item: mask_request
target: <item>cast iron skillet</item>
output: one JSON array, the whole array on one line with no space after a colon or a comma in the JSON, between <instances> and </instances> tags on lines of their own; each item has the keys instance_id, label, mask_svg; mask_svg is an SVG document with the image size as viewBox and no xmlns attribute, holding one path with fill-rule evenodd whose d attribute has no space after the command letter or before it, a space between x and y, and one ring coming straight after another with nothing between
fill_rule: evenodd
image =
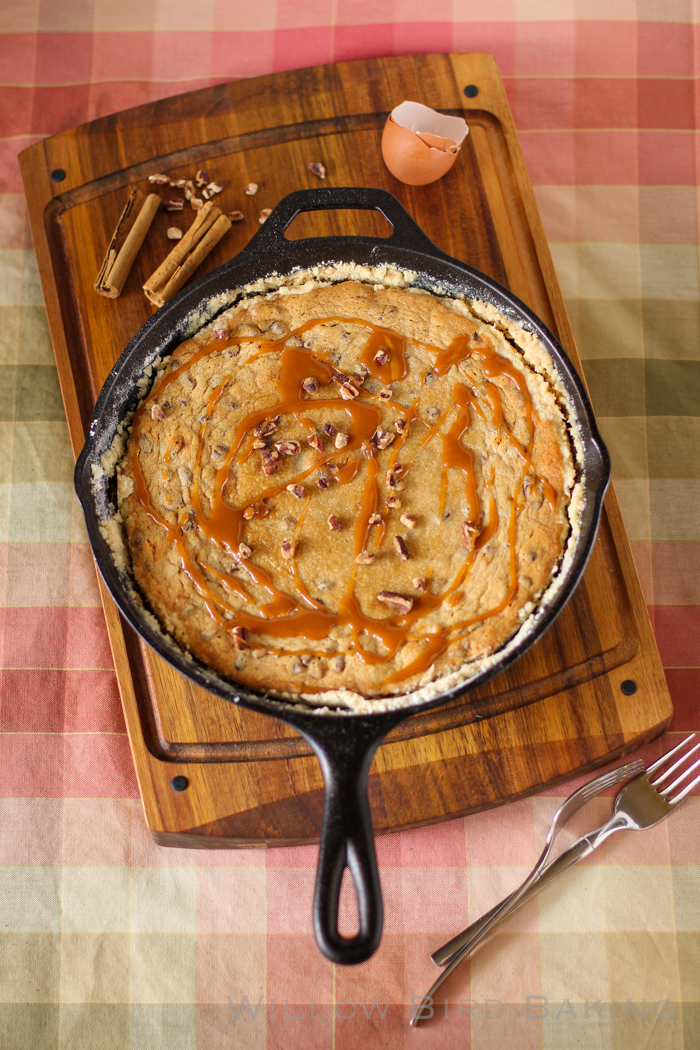
<instances>
[{"instance_id":1,"label":"cast iron skillet","mask_svg":"<svg viewBox=\"0 0 700 1050\"><path fill-rule=\"evenodd\" d=\"M193 283L162 308L135 335L108 376L96 405L85 446L76 465L75 482L96 563L124 618L156 652L194 682L225 699L284 720L306 738L320 761L326 789L313 911L314 929L319 947L330 960L345 964L362 962L376 950L381 939L383 911L367 794L368 771L375 751L386 734L409 714L446 703L504 670L542 635L559 613L579 581L593 545L610 470L609 459L579 377L560 344L536 316L510 292L486 276L438 250L390 193L375 188L325 188L294 192L283 199L241 254ZM581 530L565 584L540 614L533 630L487 671L429 701L403 710L361 716L345 713L320 714L249 689L188 657L155 627L133 595L128 578L117 568L98 524L115 502L113 479L95 479L93 469L112 442L118 424L138 400L137 383L146 365L158 354L169 354L188 334L188 324L212 298L274 272L282 273L331 261L378 265L386 263L419 272L417 285L490 302L508 316L525 322L550 351L576 413L585 450L585 503ZM299 212L340 208L379 210L395 229L388 239L338 236L290 241L283 234ZM355 937L343 938L336 929L341 880L345 866L351 868L359 915L359 931Z\"/></svg>"}]
</instances>

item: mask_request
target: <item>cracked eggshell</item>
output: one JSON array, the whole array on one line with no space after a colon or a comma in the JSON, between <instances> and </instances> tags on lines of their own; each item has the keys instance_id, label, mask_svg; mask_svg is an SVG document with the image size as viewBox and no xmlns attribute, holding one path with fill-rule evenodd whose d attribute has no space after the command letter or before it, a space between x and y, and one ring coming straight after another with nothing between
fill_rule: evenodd
<instances>
[{"instance_id":1,"label":"cracked eggshell","mask_svg":"<svg viewBox=\"0 0 700 1050\"><path fill-rule=\"evenodd\" d=\"M404 101L392 111L385 125L382 138L382 156L391 173L402 182L409 185L425 185L437 180L449 171L458 155L461 144L468 133L468 127L462 118L447 116L419 103Z\"/></svg>"}]
</instances>

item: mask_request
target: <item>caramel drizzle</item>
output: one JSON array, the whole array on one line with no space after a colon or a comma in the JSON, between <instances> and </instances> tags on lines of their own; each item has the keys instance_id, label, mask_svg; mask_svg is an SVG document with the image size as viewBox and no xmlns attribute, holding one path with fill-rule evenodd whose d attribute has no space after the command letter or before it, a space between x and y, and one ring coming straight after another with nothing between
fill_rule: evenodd
<instances>
[{"instance_id":1,"label":"caramel drizzle","mask_svg":"<svg viewBox=\"0 0 700 1050\"><path fill-rule=\"evenodd\" d=\"M520 455L524 469L513 497L509 522L510 578L506 594L495 608L445 629L412 633L413 626L446 600L455 605L477 553L493 538L500 523L492 495L484 524L476 484L474 453L460 444L470 425L470 412L487 419L475 391L458 382L453 389L457 414L446 434L438 429L453 409L443 415L421 441L419 451L438 434L443 446L440 515L442 520L448 470L457 469L463 474L470 524L474 530L475 540L454 580L439 594L424 593L414 599L409 613L377 620L362 613L353 594L357 569L354 564L349 587L335 614L310 596L293 563L290 568L296 599L276 588L267 572L243 556L244 507L233 507L225 498L232 465L241 465L251 453L253 428L277 416L293 415L299 424L315 431L315 425L302 414L310 407L341 409L350 417L350 441L341 452L320 455L310 468L257 494L252 504L256 516L266 516L268 501L340 456L356 455L334 473L336 484L347 484L355 478L364 460L367 465L367 477L354 532L355 557L368 546L371 532L370 518L379 511L378 460L371 440L382 418L376 396L360 391L365 396L346 401L338 397L307 399L301 382L312 375L322 388L343 379L328 358L309 349L285 344L319 325L342 323L360 325L371 332L360 357L368 374L386 384L407 376L406 341L401 335L359 319L335 317L311 320L277 341L258 336L241 336L215 341L199 349L187 361L163 376L134 415L134 467L135 497L178 549L181 567L197 589L211 617L228 632L239 626L273 638L305 637L316 642L326 637L333 626L348 623L352 629L351 649L367 664L388 663L407 640L421 639L425 648L411 663L386 679L384 684L395 684L427 669L446 650L450 638L503 611L517 592L516 536L517 508L523 482L531 464L534 436L532 405L524 376L478 337L458 336L443 350L420 343L421 347L435 354L433 371L441 377L472 356L481 360L493 424ZM197 361L229 347L250 342L261 343L261 348L245 364L264 354L281 351L278 400L271 406L248 413L238 424L231 447L216 474L213 499L206 514L198 491L206 427L230 380L230 376L212 391L200 430L192 492L193 515L182 515L176 523L169 522L154 506L141 469L139 439L143 415L148 406ZM197 563L187 550L183 528L189 516L200 531L237 562L239 567L269 599L258 605L236 576ZM505 376L522 393L529 440L524 449L505 425L500 392L493 380ZM257 613L231 606L209 587L203 568L248 605L257 604ZM394 467L417 412L392 401L387 401L409 424L392 446L388 467ZM362 635L373 636L384 650L380 656L361 645ZM555 510L557 496L551 485L543 479L547 503ZM381 364L374 359L379 349L387 349L390 359ZM387 527L379 526L375 549L381 545ZM171 444L164 457L170 460ZM406 476L406 465L397 477ZM305 685L305 691L321 691Z\"/></svg>"}]
</instances>

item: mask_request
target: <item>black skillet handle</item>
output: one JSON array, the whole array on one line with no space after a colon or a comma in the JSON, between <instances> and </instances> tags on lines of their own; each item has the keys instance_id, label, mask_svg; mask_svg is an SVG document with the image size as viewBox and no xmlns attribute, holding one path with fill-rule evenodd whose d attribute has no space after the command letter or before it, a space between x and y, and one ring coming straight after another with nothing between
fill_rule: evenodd
<instances>
[{"instance_id":1,"label":"black skillet handle","mask_svg":"<svg viewBox=\"0 0 700 1050\"><path fill-rule=\"evenodd\" d=\"M368 773L375 751L385 734L405 716L393 714L364 719L327 716L303 719L303 724L293 717L289 719L303 734L312 746L320 762L325 782L325 798L313 908L314 931L319 948L333 962L341 964L358 964L369 958L380 944L383 925L383 908L367 791ZM354 885L360 931L354 937L343 937L338 930L339 899L343 872L348 866Z\"/></svg>"},{"instance_id":2,"label":"black skillet handle","mask_svg":"<svg viewBox=\"0 0 700 1050\"><path fill-rule=\"evenodd\" d=\"M237 262L247 255L268 255L272 253L289 250L291 242L283 235L299 213L309 211L346 209L379 211L393 227L393 235L382 240L387 246L425 251L442 254L393 195L387 191L376 188L350 187L320 187L322 188L295 191L284 197L273 210L260 229L237 257ZM332 241L331 237L307 239ZM376 238L358 238L356 239L376 242Z\"/></svg>"}]
</instances>

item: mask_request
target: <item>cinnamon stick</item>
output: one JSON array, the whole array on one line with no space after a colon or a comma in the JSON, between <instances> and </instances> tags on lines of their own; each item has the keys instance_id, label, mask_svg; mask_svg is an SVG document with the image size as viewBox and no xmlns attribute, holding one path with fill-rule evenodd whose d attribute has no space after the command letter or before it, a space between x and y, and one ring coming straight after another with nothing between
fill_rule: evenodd
<instances>
[{"instance_id":1,"label":"cinnamon stick","mask_svg":"<svg viewBox=\"0 0 700 1050\"><path fill-rule=\"evenodd\" d=\"M117 298L121 293L131 268L161 202L160 196L156 194L146 195L135 186L130 192L106 253L101 267L94 284L95 292L109 298Z\"/></svg>"},{"instance_id":2,"label":"cinnamon stick","mask_svg":"<svg viewBox=\"0 0 700 1050\"><path fill-rule=\"evenodd\" d=\"M210 200L200 211L189 229L154 273L142 287L149 301L158 307L163 305L182 287L197 268L232 225L231 221Z\"/></svg>"}]
</instances>

